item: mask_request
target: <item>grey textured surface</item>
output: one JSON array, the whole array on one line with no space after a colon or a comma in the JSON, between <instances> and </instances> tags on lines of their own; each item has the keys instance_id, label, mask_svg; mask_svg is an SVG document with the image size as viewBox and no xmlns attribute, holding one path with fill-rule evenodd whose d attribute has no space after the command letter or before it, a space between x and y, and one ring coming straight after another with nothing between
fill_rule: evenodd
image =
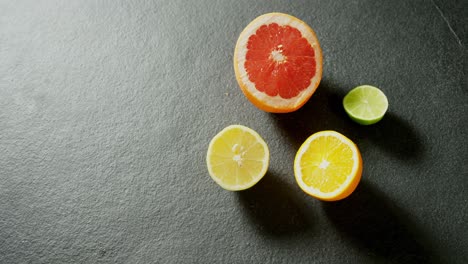
<instances>
[{"instance_id":1,"label":"grey textured surface","mask_svg":"<svg viewBox=\"0 0 468 264\"><path fill-rule=\"evenodd\" d=\"M441 1L203 1L0 1L0 263L428 263L468 263L468 234L467 221L468 183L467 116L468 110L466 0L447 3ZM256 110L242 95L235 80L232 64L233 49L239 33L256 16L274 10L298 16L314 28L322 45L324 57L323 81L311 100L299 111L291 114L275 115ZM336 130L350 137L361 149L364 161L363 180L354 194L344 201L333 203L319 202L302 193L294 181L292 162L299 145L311 133L327 129ZM270 171L263 180L251 190L235 193L222 190L208 176L205 163L206 148L211 138L224 127L236 123L246 125L260 133L269 145L271 153ZM352 87L365 83L376 85L387 94L390 104L389 113L378 125L363 127L350 122L341 108L341 99Z\"/></svg>"}]
</instances>

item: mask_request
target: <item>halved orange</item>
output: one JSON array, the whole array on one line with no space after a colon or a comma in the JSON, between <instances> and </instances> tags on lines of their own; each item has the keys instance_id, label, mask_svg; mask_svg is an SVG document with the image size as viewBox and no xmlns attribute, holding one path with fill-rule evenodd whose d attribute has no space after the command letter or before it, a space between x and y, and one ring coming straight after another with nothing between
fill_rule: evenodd
<instances>
[{"instance_id":1,"label":"halved orange","mask_svg":"<svg viewBox=\"0 0 468 264\"><path fill-rule=\"evenodd\" d=\"M322 131L314 134L307 139L300 148L297 153L294 162L294 171L296 180L301 189L308 194L316 198L327 201L333 201L342 199L347 197L354 191L361 179L362 169L363 165L361 155L357 146L349 139L340 133L333 131Z\"/></svg>"},{"instance_id":2,"label":"halved orange","mask_svg":"<svg viewBox=\"0 0 468 264\"><path fill-rule=\"evenodd\" d=\"M280 13L269 13L260 16L247 25L240 35L235 48L234 57L234 67L236 78L242 91L251 102L260 109L268 112L283 113L295 111L305 104L316 90L322 77L322 51L314 31L304 22L295 17Z\"/></svg>"}]
</instances>

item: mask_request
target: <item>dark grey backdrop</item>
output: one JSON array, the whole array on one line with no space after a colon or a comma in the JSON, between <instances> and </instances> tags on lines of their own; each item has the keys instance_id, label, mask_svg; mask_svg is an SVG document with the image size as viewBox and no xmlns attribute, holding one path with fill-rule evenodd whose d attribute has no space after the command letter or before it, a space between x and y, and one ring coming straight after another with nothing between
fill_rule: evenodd
<instances>
[{"instance_id":1,"label":"dark grey backdrop","mask_svg":"<svg viewBox=\"0 0 468 264\"><path fill-rule=\"evenodd\" d=\"M0 1L0 263L427 263L468 263L467 198L468 192L467 139L467 1L403 1L205 1ZM246 100L237 86L232 65L232 53L239 33L256 16L274 10L298 16L314 28L322 45L324 57L323 81L311 100L297 113L277 115L259 111ZM331 128L345 134L358 144L364 159L363 180L353 195L342 202L324 203L304 195L294 182L292 162L299 145L313 132ZM242 124L259 131L271 149L271 165L267 176L251 190L238 193L224 191L211 180L206 170L205 159L208 142L220 130L229 124ZM388 115L378 125L363 127L352 123L342 110L341 101L347 91L359 84L374 84L387 94L390 104Z\"/></svg>"}]
</instances>

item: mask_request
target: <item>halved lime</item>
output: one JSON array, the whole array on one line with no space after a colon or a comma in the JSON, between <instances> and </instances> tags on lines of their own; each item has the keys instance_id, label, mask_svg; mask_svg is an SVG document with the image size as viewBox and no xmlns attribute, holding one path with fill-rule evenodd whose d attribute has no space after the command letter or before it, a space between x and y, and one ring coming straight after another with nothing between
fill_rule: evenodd
<instances>
[{"instance_id":1,"label":"halved lime","mask_svg":"<svg viewBox=\"0 0 468 264\"><path fill-rule=\"evenodd\" d=\"M388 108L388 102L387 98L383 92L379 89L373 86L367 85L363 85L357 87L352 90L344 97L343 101L343 105L345 110L352 120L360 124L365 125L370 125L376 123L382 119L384 115Z\"/></svg>"}]
</instances>

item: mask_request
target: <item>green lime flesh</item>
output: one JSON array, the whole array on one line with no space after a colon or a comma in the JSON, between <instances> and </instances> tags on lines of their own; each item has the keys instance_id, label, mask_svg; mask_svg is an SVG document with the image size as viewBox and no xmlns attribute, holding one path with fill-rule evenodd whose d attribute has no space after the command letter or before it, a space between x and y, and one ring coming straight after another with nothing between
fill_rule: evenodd
<instances>
[{"instance_id":1,"label":"green lime flesh","mask_svg":"<svg viewBox=\"0 0 468 264\"><path fill-rule=\"evenodd\" d=\"M388 102L387 98L383 92L379 89L373 86L367 85L363 85L357 87L352 90L344 97L343 101L343 105L346 112L352 120L362 125L369 125L374 124L381 120L385 114L388 108Z\"/></svg>"}]
</instances>

